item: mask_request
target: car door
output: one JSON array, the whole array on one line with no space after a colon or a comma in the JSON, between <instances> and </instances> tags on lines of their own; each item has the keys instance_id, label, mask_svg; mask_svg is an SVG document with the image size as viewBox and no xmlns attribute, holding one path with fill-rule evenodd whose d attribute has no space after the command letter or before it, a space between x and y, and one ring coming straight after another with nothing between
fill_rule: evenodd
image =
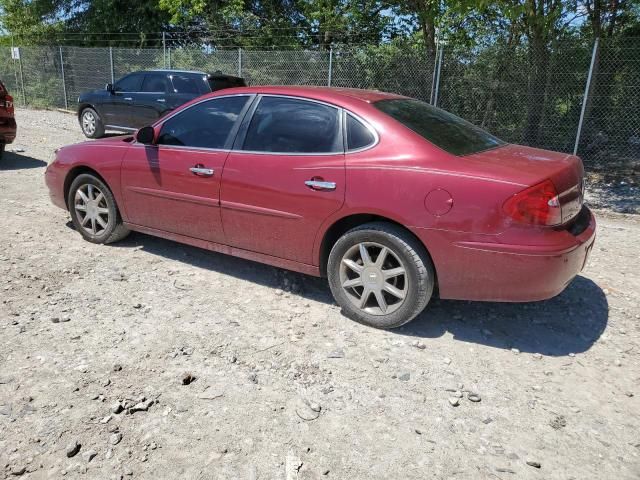
<instances>
[{"instance_id":1,"label":"car door","mask_svg":"<svg viewBox=\"0 0 640 480\"><path fill-rule=\"evenodd\" d=\"M219 205L219 195L221 174L240 120L248 106L251 95L236 95L205 100L176 113L155 127L156 139L153 145L133 144L124 157L121 172L122 191L127 219L131 223L153 229L224 244Z\"/></svg>"},{"instance_id":2,"label":"car door","mask_svg":"<svg viewBox=\"0 0 640 480\"><path fill-rule=\"evenodd\" d=\"M171 93L171 84L167 73L157 72L149 72L145 74L140 91L133 94L133 101L131 105L129 125L134 128L140 128L144 126L153 124L159 118L169 109L168 103L168 98Z\"/></svg>"},{"instance_id":3,"label":"car door","mask_svg":"<svg viewBox=\"0 0 640 480\"><path fill-rule=\"evenodd\" d=\"M125 127L131 128L129 119L133 102L134 96L140 89L144 76L142 72L137 72L128 75L122 78L115 83L112 94L108 95L103 106L104 122L105 125Z\"/></svg>"},{"instance_id":4,"label":"car door","mask_svg":"<svg viewBox=\"0 0 640 480\"><path fill-rule=\"evenodd\" d=\"M179 72L168 75L171 83L171 91L166 100L167 108L174 109L187 102L197 97L206 93L210 93L205 74L186 73Z\"/></svg>"},{"instance_id":5,"label":"car door","mask_svg":"<svg viewBox=\"0 0 640 480\"><path fill-rule=\"evenodd\" d=\"M323 221L343 205L345 193L345 160L342 133L340 108L307 99L270 95L265 95L257 99L252 114L246 117L223 171L221 193L222 220L228 245L312 265L312 253L315 237Z\"/></svg>"}]
</instances>

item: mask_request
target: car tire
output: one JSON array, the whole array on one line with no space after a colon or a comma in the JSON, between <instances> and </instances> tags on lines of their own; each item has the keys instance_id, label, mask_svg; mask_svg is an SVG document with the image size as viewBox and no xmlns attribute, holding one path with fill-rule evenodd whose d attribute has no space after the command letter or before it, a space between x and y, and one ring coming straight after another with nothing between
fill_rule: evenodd
<instances>
[{"instance_id":1,"label":"car tire","mask_svg":"<svg viewBox=\"0 0 640 480\"><path fill-rule=\"evenodd\" d=\"M126 237L130 232L123 224L114 196L105 183L95 176L90 174L80 174L73 181L69 190L67 201L72 221L77 231L89 242L100 244L106 244L118 241Z\"/></svg>"},{"instance_id":2,"label":"car tire","mask_svg":"<svg viewBox=\"0 0 640 480\"><path fill-rule=\"evenodd\" d=\"M0 160L1 160L4 154L6 145L4 143L0 143Z\"/></svg>"},{"instance_id":3,"label":"car tire","mask_svg":"<svg viewBox=\"0 0 640 480\"><path fill-rule=\"evenodd\" d=\"M84 135L88 138L95 139L102 137L105 132L102 120L94 108L87 107L82 110L80 117L80 125Z\"/></svg>"},{"instance_id":4,"label":"car tire","mask_svg":"<svg viewBox=\"0 0 640 480\"><path fill-rule=\"evenodd\" d=\"M335 299L345 316L360 323L377 328L385 329L396 328L414 319L427 305L432 295L435 282L435 271L431 260L425 248L410 233L398 226L382 222L372 222L353 228L340 237L331 250L328 261L327 272L330 288ZM365 291L369 292L363 301Z\"/></svg>"}]
</instances>

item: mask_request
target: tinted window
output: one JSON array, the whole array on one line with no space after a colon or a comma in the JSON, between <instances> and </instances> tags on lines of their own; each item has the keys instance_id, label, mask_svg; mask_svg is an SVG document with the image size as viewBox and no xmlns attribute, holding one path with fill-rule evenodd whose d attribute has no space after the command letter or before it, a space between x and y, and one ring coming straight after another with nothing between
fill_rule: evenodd
<instances>
[{"instance_id":1,"label":"tinted window","mask_svg":"<svg viewBox=\"0 0 640 480\"><path fill-rule=\"evenodd\" d=\"M206 101L193 106L167 120L163 125L160 132L158 143L165 145L174 145L207 148L224 148L227 138L248 98L247 96L236 96Z\"/></svg>"},{"instance_id":2,"label":"tinted window","mask_svg":"<svg viewBox=\"0 0 640 480\"><path fill-rule=\"evenodd\" d=\"M260 102L254 114L249 127L243 149L253 151L296 153L329 153L342 151L339 129L339 116L336 108L313 102L288 98L272 97L263 97Z\"/></svg>"},{"instance_id":3,"label":"tinted window","mask_svg":"<svg viewBox=\"0 0 640 480\"><path fill-rule=\"evenodd\" d=\"M478 127L454 115L423 102L411 99L394 99L392 100L384 100L374 103L375 107L394 118L432 143L446 151L455 155L466 155L497 147L505 143Z\"/></svg>"},{"instance_id":4,"label":"tinted window","mask_svg":"<svg viewBox=\"0 0 640 480\"><path fill-rule=\"evenodd\" d=\"M210 77L208 80L209 85L212 92L215 91L227 88L239 87L246 86L244 79L235 77Z\"/></svg>"},{"instance_id":5,"label":"tinted window","mask_svg":"<svg viewBox=\"0 0 640 480\"><path fill-rule=\"evenodd\" d=\"M355 150L369 146L375 142L375 136L365 125L350 115L347 115L347 146L348 150Z\"/></svg>"},{"instance_id":6,"label":"tinted window","mask_svg":"<svg viewBox=\"0 0 640 480\"><path fill-rule=\"evenodd\" d=\"M159 92L164 93L170 91L170 88L167 75L165 74L146 74L144 80L142 84L142 92Z\"/></svg>"},{"instance_id":7,"label":"tinted window","mask_svg":"<svg viewBox=\"0 0 640 480\"><path fill-rule=\"evenodd\" d=\"M116 83L114 88L116 91L131 92L136 92L140 91L143 75L141 74L132 74L122 78Z\"/></svg>"},{"instance_id":8,"label":"tinted window","mask_svg":"<svg viewBox=\"0 0 640 480\"><path fill-rule=\"evenodd\" d=\"M174 93L199 95L208 92L209 90L202 76L199 76L174 74L170 77L172 81Z\"/></svg>"}]
</instances>

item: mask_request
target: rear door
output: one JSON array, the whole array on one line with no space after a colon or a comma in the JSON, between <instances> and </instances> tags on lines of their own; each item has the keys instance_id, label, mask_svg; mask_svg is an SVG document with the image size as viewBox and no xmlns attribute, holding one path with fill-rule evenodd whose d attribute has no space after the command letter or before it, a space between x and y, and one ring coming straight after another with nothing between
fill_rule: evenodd
<instances>
[{"instance_id":1,"label":"rear door","mask_svg":"<svg viewBox=\"0 0 640 480\"><path fill-rule=\"evenodd\" d=\"M139 92L145 73L137 72L127 75L116 82L113 93L107 96L102 108L105 125L118 126L131 128L130 123L131 110L135 94Z\"/></svg>"},{"instance_id":2,"label":"rear door","mask_svg":"<svg viewBox=\"0 0 640 480\"><path fill-rule=\"evenodd\" d=\"M221 196L222 218L227 243L235 247L313 265L312 253L315 237L323 221L343 205L345 193L345 161L341 122L341 110L334 106L300 98L266 95L259 99L252 116L247 116L241 128L233 150L227 159L222 179Z\"/></svg>"},{"instance_id":3,"label":"rear door","mask_svg":"<svg viewBox=\"0 0 640 480\"><path fill-rule=\"evenodd\" d=\"M171 84L171 92L166 98L167 109L174 109L187 102L199 96L210 92L206 79L205 74L183 73L172 73L169 77Z\"/></svg>"}]
</instances>

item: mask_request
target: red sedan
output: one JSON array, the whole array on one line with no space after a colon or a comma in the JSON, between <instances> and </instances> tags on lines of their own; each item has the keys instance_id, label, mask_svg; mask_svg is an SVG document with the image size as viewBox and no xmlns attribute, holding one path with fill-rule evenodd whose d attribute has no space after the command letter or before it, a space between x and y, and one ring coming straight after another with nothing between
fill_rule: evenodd
<instances>
[{"instance_id":1,"label":"red sedan","mask_svg":"<svg viewBox=\"0 0 640 480\"><path fill-rule=\"evenodd\" d=\"M111 138L63 147L45 173L53 204L69 210L75 227L87 241L110 244L133 230L317 276L327 276L333 295L347 317L380 328L398 327L421 313L436 290L440 298L518 302L547 299L560 293L582 269L595 239L595 219L583 202L583 166L576 156L506 143L454 115L417 100L377 91L297 87L252 87L226 90L197 98L133 136Z\"/></svg>"}]
</instances>

